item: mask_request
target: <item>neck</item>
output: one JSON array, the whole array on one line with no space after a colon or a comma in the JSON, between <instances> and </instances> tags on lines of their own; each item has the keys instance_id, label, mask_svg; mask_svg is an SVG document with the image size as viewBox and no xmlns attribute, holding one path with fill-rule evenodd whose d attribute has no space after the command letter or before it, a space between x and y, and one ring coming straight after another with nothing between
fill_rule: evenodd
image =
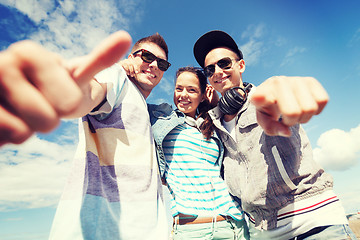
<instances>
[{"instance_id":1,"label":"neck","mask_svg":"<svg viewBox=\"0 0 360 240\"><path fill-rule=\"evenodd\" d=\"M226 115L225 113L224 117L224 121L227 122L229 122L230 121L236 117L236 114L230 115Z\"/></svg>"},{"instance_id":2,"label":"neck","mask_svg":"<svg viewBox=\"0 0 360 240\"><path fill-rule=\"evenodd\" d=\"M195 113L187 113L189 114L185 114L185 115L193 118L194 120L196 115Z\"/></svg>"},{"instance_id":3,"label":"neck","mask_svg":"<svg viewBox=\"0 0 360 240\"><path fill-rule=\"evenodd\" d=\"M149 95L150 95L151 91L147 91L141 88L141 86L140 86L135 78L136 77L132 77L128 75L128 77L132 83L133 82L136 85L138 89L146 100Z\"/></svg>"},{"instance_id":4,"label":"neck","mask_svg":"<svg viewBox=\"0 0 360 240\"><path fill-rule=\"evenodd\" d=\"M148 95L149 96L151 92L146 92L140 89L138 90L141 92L145 99L147 99Z\"/></svg>"}]
</instances>

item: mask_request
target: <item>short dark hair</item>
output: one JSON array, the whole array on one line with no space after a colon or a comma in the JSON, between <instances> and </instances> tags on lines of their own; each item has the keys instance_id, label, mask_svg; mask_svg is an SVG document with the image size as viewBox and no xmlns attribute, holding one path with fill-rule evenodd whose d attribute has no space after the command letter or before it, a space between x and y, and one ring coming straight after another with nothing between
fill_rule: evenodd
<instances>
[{"instance_id":1,"label":"short dark hair","mask_svg":"<svg viewBox=\"0 0 360 240\"><path fill-rule=\"evenodd\" d=\"M157 45L162 49L163 49L166 55L167 60L168 58L168 47L164 39L159 33L156 33L152 35L147 37L142 38L135 43L132 49L132 52L134 52L134 50L137 50L141 44L146 43L148 42L153 43Z\"/></svg>"}]
</instances>

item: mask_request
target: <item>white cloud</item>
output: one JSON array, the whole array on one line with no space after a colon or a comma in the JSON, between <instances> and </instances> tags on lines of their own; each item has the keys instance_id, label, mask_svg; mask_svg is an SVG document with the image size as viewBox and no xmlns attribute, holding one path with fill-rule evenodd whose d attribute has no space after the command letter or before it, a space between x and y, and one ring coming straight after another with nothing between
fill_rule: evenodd
<instances>
[{"instance_id":1,"label":"white cloud","mask_svg":"<svg viewBox=\"0 0 360 240\"><path fill-rule=\"evenodd\" d=\"M12 234L4 234L0 233L0 239L13 240L35 240L33 239L40 240L44 240L48 239L49 232L38 232L40 233L34 232L28 232L30 231L24 232L18 231L14 236L13 232Z\"/></svg>"},{"instance_id":2,"label":"white cloud","mask_svg":"<svg viewBox=\"0 0 360 240\"><path fill-rule=\"evenodd\" d=\"M300 47L295 47L291 49L290 49L285 57L287 58L292 57L297 54L300 53L302 53L306 51L306 48Z\"/></svg>"},{"instance_id":3,"label":"white cloud","mask_svg":"<svg viewBox=\"0 0 360 240\"><path fill-rule=\"evenodd\" d=\"M173 102L174 82L174 80L170 80L166 77L163 77L161 81L153 90L147 99L147 102L154 104L156 104L167 103L171 105Z\"/></svg>"},{"instance_id":4,"label":"white cloud","mask_svg":"<svg viewBox=\"0 0 360 240\"><path fill-rule=\"evenodd\" d=\"M350 40L348 45L351 47L356 46L359 42L360 44L360 27L354 34Z\"/></svg>"},{"instance_id":5,"label":"white cloud","mask_svg":"<svg viewBox=\"0 0 360 240\"><path fill-rule=\"evenodd\" d=\"M17 1L9 0L1 0L0 3L7 6L14 8L15 8L26 15L36 23L39 24L42 20L47 19L48 15L47 13L51 11L54 7L55 2L54 1L42 0L15 0Z\"/></svg>"},{"instance_id":6,"label":"white cloud","mask_svg":"<svg viewBox=\"0 0 360 240\"><path fill-rule=\"evenodd\" d=\"M49 50L56 52L67 58L86 54L93 48L103 39L111 33L121 29L128 30L130 27L130 22L133 18L131 14L141 2L132 0L131 4L123 3L119 4L117 0L101 1L71 0L56 1L40 0L19 0L15 1L9 0L0 0L0 3L16 9L26 15L37 25L38 30L26 38L28 38L40 43ZM136 17L139 18L139 10Z\"/></svg>"},{"instance_id":7,"label":"white cloud","mask_svg":"<svg viewBox=\"0 0 360 240\"><path fill-rule=\"evenodd\" d=\"M244 39L248 39L248 42L239 47L243 53L246 64L250 66L256 64L259 60L264 50L264 46L263 41L260 40L263 36L265 32L265 25L263 24L260 24L256 25L249 25L245 31L242 34L241 38Z\"/></svg>"},{"instance_id":8,"label":"white cloud","mask_svg":"<svg viewBox=\"0 0 360 240\"><path fill-rule=\"evenodd\" d=\"M295 47L291 49L287 52L287 53L283 61L280 66L284 66L290 64L294 62L294 56L298 54L305 53L303 52L307 51L307 49L303 47Z\"/></svg>"},{"instance_id":9,"label":"white cloud","mask_svg":"<svg viewBox=\"0 0 360 240\"><path fill-rule=\"evenodd\" d=\"M360 193L360 188L354 184L353 185L350 191L350 189L349 189L345 192L337 192L338 196L341 200L344 207L346 213L354 213L360 210L360 197L359 199Z\"/></svg>"},{"instance_id":10,"label":"white cloud","mask_svg":"<svg viewBox=\"0 0 360 240\"><path fill-rule=\"evenodd\" d=\"M168 80L167 78L163 77L159 85L160 89L161 89L165 92L170 96L172 96L174 91L174 85L175 85L173 80Z\"/></svg>"},{"instance_id":11,"label":"white cloud","mask_svg":"<svg viewBox=\"0 0 360 240\"><path fill-rule=\"evenodd\" d=\"M322 134L319 138L317 142L318 147L314 148L314 159L323 167L328 170L339 170L337 171L345 170L359 163L360 157L360 125L348 132L338 129L333 129L326 132Z\"/></svg>"},{"instance_id":12,"label":"white cloud","mask_svg":"<svg viewBox=\"0 0 360 240\"><path fill-rule=\"evenodd\" d=\"M18 218L10 218L0 219L0 221L7 222L24 221L22 220L24 219L20 217Z\"/></svg>"},{"instance_id":13,"label":"white cloud","mask_svg":"<svg viewBox=\"0 0 360 240\"><path fill-rule=\"evenodd\" d=\"M281 36L278 36L275 41L274 44L275 46L280 47L281 47L288 43L287 39Z\"/></svg>"},{"instance_id":14,"label":"white cloud","mask_svg":"<svg viewBox=\"0 0 360 240\"><path fill-rule=\"evenodd\" d=\"M241 37L243 38L247 38L254 39L261 38L263 35L265 31L265 24L260 24L256 25L252 24L253 25L249 25L245 31L243 32Z\"/></svg>"},{"instance_id":15,"label":"white cloud","mask_svg":"<svg viewBox=\"0 0 360 240\"><path fill-rule=\"evenodd\" d=\"M4 211L25 208L33 208L51 206L55 206L58 202L60 196L72 161L76 145L73 139L72 142L61 140L62 136L58 136L59 143L42 140L38 136L34 136L21 145L8 145L2 148L0 152L1 157L0 162L0 183L1 187L0 196L0 211Z\"/></svg>"},{"instance_id":16,"label":"white cloud","mask_svg":"<svg viewBox=\"0 0 360 240\"><path fill-rule=\"evenodd\" d=\"M32 35L31 39L41 43L50 50L58 52L66 57L71 57L86 54L103 39L113 32L119 29L129 29L129 22L117 9L114 1L99 2L97 1L64 1L50 13L48 17L44 23L44 27L40 28L39 31Z\"/></svg>"},{"instance_id":17,"label":"white cloud","mask_svg":"<svg viewBox=\"0 0 360 240\"><path fill-rule=\"evenodd\" d=\"M248 42L240 47L241 51L242 50L244 57L245 63L250 66L256 64L259 60L263 52L263 44L261 41L253 40L253 39Z\"/></svg>"}]
</instances>

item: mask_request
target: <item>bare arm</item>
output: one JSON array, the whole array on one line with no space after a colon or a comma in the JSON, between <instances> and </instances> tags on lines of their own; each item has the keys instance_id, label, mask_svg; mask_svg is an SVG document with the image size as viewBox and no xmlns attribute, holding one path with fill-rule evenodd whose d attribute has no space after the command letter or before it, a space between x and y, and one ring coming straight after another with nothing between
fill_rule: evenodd
<instances>
[{"instance_id":1,"label":"bare arm","mask_svg":"<svg viewBox=\"0 0 360 240\"><path fill-rule=\"evenodd\" d=\"M61 118L82 116L86 114L102 101L106 93L106 87L92 79L95 74L116 62L124 55L131 44L131 37L125 32L121 31L111 35L101 43L89 54L72 60L66 61L56 54L48 51L39 45L30 41L24 41L13 44L6 50L0 53L0 146L6 143L22 143L36 131L43 132L48 132L57 126Z\"/></svg>"}]
</instances>

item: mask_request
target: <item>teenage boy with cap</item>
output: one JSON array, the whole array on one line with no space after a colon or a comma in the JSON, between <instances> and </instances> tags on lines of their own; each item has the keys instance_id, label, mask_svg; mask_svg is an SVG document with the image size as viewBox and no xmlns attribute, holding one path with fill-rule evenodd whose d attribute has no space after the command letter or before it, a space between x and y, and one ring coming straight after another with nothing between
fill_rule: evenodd
<instances>
[{"instance_id":1,"label":"teenage boy with cap","mask_svg":"<svg viewBox=\"0 0 360 240\"><path fill-rule=\"evenodd\" d=\"M300 124L309 121L312 116L320 113L328 101L328 95L316 79L309 77L272 77L257 87L247 83L243 82L242 75L245 69L245 63L242 53L233 39L227 33L220 31L210 31L199 38L194 46L194 55L199 65L203 67L211 85L222 95L217 107L209 111L214 124L218 130L226 150L224 161L224 177L231 193L241 199L243 209L249 216L250 239L306 239L311 236L311 239L356 239L349 227L342 205L332 189L333 184L332 177L323 170L313 159L310 143Z\"/></svg>"}]
</instances>

